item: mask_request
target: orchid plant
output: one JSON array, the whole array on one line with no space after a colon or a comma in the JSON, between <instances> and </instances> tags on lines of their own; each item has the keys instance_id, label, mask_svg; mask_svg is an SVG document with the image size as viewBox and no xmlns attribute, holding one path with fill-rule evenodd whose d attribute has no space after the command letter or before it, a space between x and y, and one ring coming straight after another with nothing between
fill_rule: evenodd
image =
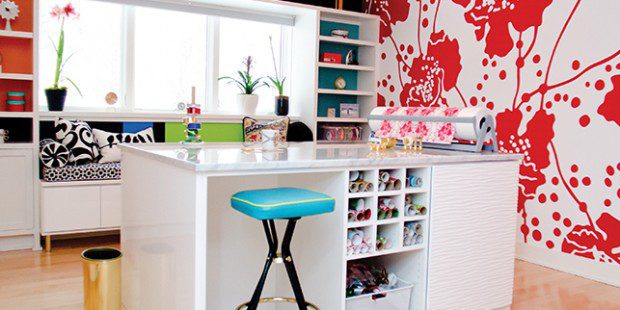
<instances>
[{"instance_id":1,"label":"orchid plant","mask_svg":"<svg viewBox=\"0 0 620 310\"><path fill-rule=\"evenodd\" d=\"M49 88L53 90L66 89L66 86L59 86L59 83L65 80L72 84L81 96L82 94L77 84L67 77L62 75L63 68L71 58L73 54L66 58L64 58L65 36L64 27L66 19L77 19L79 15L71 3L69 3L62 7L55 5L50 13L51 17L56 18L60 23L60 32L57 46L52 42L53 45L56 52L56 66L53 86Z\"/></svg>"},{"instance_id":2,"label":"orchid plant","mask_svg":"<svg viewBox=\"0 0 620 310\"><path fill-rule=\"evenodd\" d=\"M244 66L244 71L239 70L237 73L239 77L235 78L228 76L221 77L217 80L228 80L230 85L231 84L235 85L241 92L241 94L251 95L259 88L263 86L269 86L268 84L262 81L265 78L261 77L254 79L251 74L251 70L254 60L251 56L247 56L242 62Z\"/></svg>"}]
</instances>

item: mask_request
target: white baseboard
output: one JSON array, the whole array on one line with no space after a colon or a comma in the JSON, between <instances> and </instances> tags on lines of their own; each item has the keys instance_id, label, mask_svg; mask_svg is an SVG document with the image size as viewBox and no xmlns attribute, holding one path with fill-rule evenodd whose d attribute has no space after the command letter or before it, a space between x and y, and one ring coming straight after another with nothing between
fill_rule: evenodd
<instances>
[{"instance_id":1,"label":"white baseboard","mask_svg":"<svg viewBox=\"0 0 620 310\"><path fill-rule=\"evenodd\" d=\"M25 249L33 249L34 241L34 235L24 235L22 236L0 237L0 251L22 250Z\"/></svg>"},{"instance_id":2,"label":"white baseboard","mask_svg":"<svg viewBox=\"0 0 620 310\"><path fill-rule=\"evenodd\" d=\"M573 255L525 244L517 241L515 258L560 271L569 273L618 287L620 287L620 268L616 266L607 263L603 263L585 258Z\"/></svg>"}]
</instances>

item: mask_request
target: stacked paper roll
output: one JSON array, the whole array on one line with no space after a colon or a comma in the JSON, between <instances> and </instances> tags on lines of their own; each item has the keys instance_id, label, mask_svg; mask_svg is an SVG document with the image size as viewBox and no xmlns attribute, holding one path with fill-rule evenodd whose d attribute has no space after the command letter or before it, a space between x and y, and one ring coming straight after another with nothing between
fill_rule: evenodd
<instances>
[{"instance_id":1,"label":"stacked paper roll","mask_svg":"<svg viewBox=\"0 0 620 310\"><path fill-rule=\"evenodd\" d=\"M364 177L363 172L359 171L352 171L350 172L349 181L349 193L368 192L373 191L374 187L372 183L365 181L363 177Z\"/></svg>"},{"instance_id":2,"label":"stacked paper roll","mask_svg":"<svg viewBox=\"0 0 620 310\"><path fill-rule=\"evenodd\" d=\"M372 252L371 241L370 237L366 236L363 230L359 229L349 229L347 235L347 255L349 256L351 255L364 254Z\"/></svg>"},{"instance_id":3,"label":"stacked paper roll","mask_svg":"<svg viewBox=\"0 0 620 310\"><path fill-rule=\"evenodd\" d=\"M400 179L392 177L390 173L387 171L383 170L379 172L378 189L380 191L385 191L400 190L402 185L402 183Z\"/></svg>"},{"instance_id":4,"label":"stacked paper roll","mask_svg":"<svg viewBox=\"0 0 620 310\"><path fill-rule=\"evenodd\" d=\"M404 227L403 242L403 246L411 246L411 245L423 243L423 228L421 222L407 222Z\"/></svg>"},{"instance_id":5,"label":"stacked paper roll","mask_svg":"<svg viewBox=\"0 0 620 310\"><path fill-rule=\"evenodd\" d=\"M362 197L357 199L349 199L348 221L353 222L369 220L372 216L372 212L370 208L365 205L365 201Z\"/></svg>"},{"instance_id":6,"label":"stacked paper roll","mask_svg":"<svg viewBox=\"0 0 620 310\"><path fill-rule=\"evenodd\" d=\"M381 197L383 198L379 198L378 204L378 220L381 220L393 218L397 218L399 214L399 212L397 208L395 203L392 198L385 198Z\"/></svg>"},{"instance_id":7,"label":"stacked paper roll","mask_svg":"<svg viewBox=\"0 0 620 310\"><path fill-rule=\"evenodd\" d=\"M475 123L453 123L456 130L455 138L463 140L473 140L477 139L474 126L479 126L485 118L494 118L487 108L470 107L465 108L459 108L457 113L452 118L466 118L475 117ZM402 107L390 115L400 116L417 115L411 111L418 111L418 108L408 107ZM372 110L370 114L374 116L384 116L389 109L393 109L395 108L383 107L377 107ZM426 108L434 110L429 115L424 115L429 117L438 116L444 116L443 112L448 108L442 107L438 107L436 108ZM381 127L382 120L370 119L369 124L371 130L375 131ZM404 123L404 121L389 120L395 128L400 128ZM399 139L404 137L391 137Z\"/></svg>"}]
</instances>

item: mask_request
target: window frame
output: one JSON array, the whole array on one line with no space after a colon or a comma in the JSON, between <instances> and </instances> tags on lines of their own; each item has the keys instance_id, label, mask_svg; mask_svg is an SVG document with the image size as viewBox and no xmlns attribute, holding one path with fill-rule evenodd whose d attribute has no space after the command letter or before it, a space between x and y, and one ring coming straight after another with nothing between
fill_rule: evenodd
<instances>
[{"instance_id":1,"label":"window frame","mask_svg":"<svg viewBox=\"0 0 620 310\"><path fill-rule=\"evenodd\" d=\"M159 112L174 112L174 110L150 109L137 108L135 98L135 60L136 6L117 4L122 6L121 27L121 66L120 75L121 87L119 97L119 101L116 106L116 110L132 113ZM220 25L220 16L186 12L184 13L204 15L206 19L206 50L205 91L204 96L207 100L202 110L210 114L220 114L229 115L230 111L222 107L219 98L219 90L220 86L219 75L220 43L221 30ZM287 75L285 87L285 93L289 90L291 79L291 64L292 52L291 48L292 26L285 24L278 24L280 28L280 37L279 70ZM74 106L69 105L69 110L94 111L104 109L101 107L91 108L78 105ZM234 17L224 17L253 22L265 22L252 19L242 19ZM45 100L39 100L42 107ZM168 10L163 8L157 8L163 10ZM90 0L84 2L91 2Z\"/></svg>"}]
</instances>

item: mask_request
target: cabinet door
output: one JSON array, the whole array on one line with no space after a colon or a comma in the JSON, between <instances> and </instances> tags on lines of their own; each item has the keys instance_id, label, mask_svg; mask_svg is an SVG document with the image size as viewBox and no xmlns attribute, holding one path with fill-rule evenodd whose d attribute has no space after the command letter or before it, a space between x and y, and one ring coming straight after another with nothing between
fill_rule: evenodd
<instances>
[{"instance_id":1,"label":"cabinet door","mask_svg":"<svg viewBox=\"0 0 620 310\"><path fill-rule=\"evenodd\" d=\"M511 304L513 284L517 202L518 162L514 161L437 166L433 168L430 226L428 289L428 309L497 309Z\"/></svg>"},{"instance_id":2,"label":"cabinet door","mask_svg":"<svg viewBox=\"0 0 620 310\"><path fill-rule=\"evenodd\" d=\"M100 186L76 186L74 187L53 187L43 188L41 197L42 227L42 233L48 233L91 229L100 227Z\"/></svg>"},{"instance_id":3,"label":"cabinet door","mask_svg":"<svg viewBox=\"0 0 620 310\"><path fill-rule=\"evenodd\" d=\"M33 228L33 213L34 209L33 200L33 161L31 148L23 150L0 150L0 230L5 232L13 230L28 230Z\"/></svg>"},{"instance_id":4,"label":"cabinet door","mask_svg":"<svg viewBox=\"0 0 620 310\"><path fill-rule=\"evenodd\" d=\"M122 201L121 192L121 185L107 185L101 187L101 227L120 227L121 223L121 199Z\"/></svg>"}]
</instances>

